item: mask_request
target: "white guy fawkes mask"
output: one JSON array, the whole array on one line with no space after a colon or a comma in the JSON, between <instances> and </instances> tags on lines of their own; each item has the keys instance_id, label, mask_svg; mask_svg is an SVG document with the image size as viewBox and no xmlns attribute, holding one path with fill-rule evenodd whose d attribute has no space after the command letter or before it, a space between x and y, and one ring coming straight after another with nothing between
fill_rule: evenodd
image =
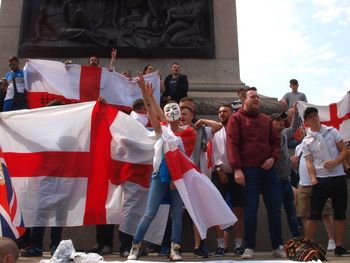
<instances>
[{"instance_id":1,"label":"white guy fawkes mask","mask_svg":"<svg viewBox=\"0 0 350 263\"><path fill-rule=\"evenodd\" d=\"M165 116L168 121L173 121L177 120L181 118L181 111L179 105L176 103L169 103L164 106L164 112Z\"/></svg>"}]
</instances>

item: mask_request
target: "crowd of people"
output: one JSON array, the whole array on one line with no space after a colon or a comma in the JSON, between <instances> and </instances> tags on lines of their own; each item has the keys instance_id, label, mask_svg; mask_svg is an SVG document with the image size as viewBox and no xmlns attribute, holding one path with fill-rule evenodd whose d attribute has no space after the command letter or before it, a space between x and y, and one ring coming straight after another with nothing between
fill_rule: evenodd
<instances>
[{"instance_id":1,"label":"crowd of people","mask_svg":"<svg viewBox=\"0 0 350 263\"><path fill-rule=\"evenodd\" d=\"M281 210L283 204L291 237L305 236L306 239L314 240L319 220L323 220L329 238L327 249L339 256L350 256L350 252L344 248L344 238L347 203L347 189L346 174L350 169L342 165L349 160L349 152L337 129L321 124L317 108L309 107L303 112L299 112L297 105L299 101L307 101L305 94L298 91L299 84L296 79L289 80L291 91L280 100L281 111L269 116L260 112L260 98L256 88L252 87L239 90L239 97L233 99L232 103L219 106L217 121L206 119L195 119L196 108L194 100L186 95L189 87L187 75L180 73L181 66L177 63L172 63L171 72L161 84L161 106L152 95L152 86L144 80L143 75L156 71L152 65L147 65L137 77L137 82L143 97L133 103L130 115L148 128L153 129L160 138L163 132L162 126L168 127L181 141L180 148L213 183L238 219L236 224L226 229L216 227L217 247L214 256L224 256L228 251L232 232L234 232L234 253L244 259L254 259L258 221L259 198L262 194L268 217L268 224L272 253L275 258L286 258L283 246ZM120 256L135 260L149 252L156 252L168 255L172 261L182 260L181 251L182 224L184 212L184 206L180 196L169 175L163 172L163 162L159 167L155 167L152 174L144 174L149 186L146 191L130 177L124 185L124 207L125 225L122 229L133 229L124 233L119 227ZM2 81L1 100L3 111L9 111L27 108L23 71L20 67L18 57L10 57L9 62L10 70ZM144 237L164 198L168 198L170 202L170 213L162 244L158 245L150 243L141 246ZM114 225L96 225L96 245L86 251L107 255L113 252ZM24 246L20 254L25 257L42 256L43 246L44 227L34 227L26 232ZM19 257L10 239L1 238L0 246L6 246L5 255L0 250L0 262L13 262ZM194 242L194 254L208 258L209 252L193 223ZM62 227L52 227L50 248L53 255L61 239ZM111 54L110 71L114 71L117 54L114 48ZM92 55L89 59L89 66L99 67L99 59ZM130 71L125 71L121 74L131 80ZM59 101L53 101L49 106L63 104ZM5 261L10 257L14 261ZM134 229L135 235L129 234ZM301 114L304 120L302 124Z\"/></svg>"}]
</instances>

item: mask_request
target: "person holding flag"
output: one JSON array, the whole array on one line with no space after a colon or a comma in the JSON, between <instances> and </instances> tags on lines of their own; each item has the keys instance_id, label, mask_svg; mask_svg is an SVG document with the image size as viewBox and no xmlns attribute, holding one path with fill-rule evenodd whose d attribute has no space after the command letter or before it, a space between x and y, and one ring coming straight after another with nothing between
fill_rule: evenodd
<instances>
[{"instance_id":1,"label":"person holding flag","mask_svg":"<svg viewBox=\"0 0 350 263\"><path fill-rule=\"evenodd\" d=\"M134 238L130 254L128 257L129 260L134 260L138 259L141 247L141 243L152 221L156 214L162 200L166 193L170 190L171 194L171 206L172 230L170 259L174 261L181 261L182 259L180 252L181 247L180 245L181 241L182 227L183 203L177 190L171 182L169 172L163 159L159 167L152 175L148 200L144 215L138 225ZM139 74L138 84L142 92L144 102L149 115L150 121L155 133L160 137L162 130L157 116L161 116L161 120L169 122L171 129L174 133L187 138L188 139L192 138L194 140L195 136L195 132L193 128L189 126L184 130L180 128L181 111L179 106L176 102L166 104L164 108L164 114L163 116L156 111L156 107L153 102L155 102L152 93L152 86L144 81L143 75ZM190 152L192 150L187 147Z\"/></svg>"},{"instance_id":2,"label":"person holding flag","mask_svg":"<svg viewBox=\"0 0 350 263\"><path fill-rule=\"evenodd\" d=\"M152 85L145 83L142 73L140 73L138 83L143 95L144 102L148 112L152 126L156 134L160 137L155 145L155 155L153 163L153 167L154 171L152 175L149 194L145 212L137 228L128 260L137 260L139 255L141 244L146 232L155 216L162 200L166 193L170 190L171 202L170 212L172 220L172 230L170 256L170 261L181 261L181 239L182 225L183 203L197 227L201 238L205 238L207 228L218 224L222 229L234 224L237 220L219 193L206 176L198 172L198 168L189 160L195 145L196 132L190 125L183 129L180 125L181 111L179 105L174 102L170 102L164 106L164 114L155 102L152 92ZM209 199L205 207L193 199L199 200L204 197L197 189L205 190L205 197ZM167 121L166 125L161 125L158 119ZM209 215L207 211L211 209L213 209ZM221 214L218 216L219 210Z\"/></svg>"}]
</instances>

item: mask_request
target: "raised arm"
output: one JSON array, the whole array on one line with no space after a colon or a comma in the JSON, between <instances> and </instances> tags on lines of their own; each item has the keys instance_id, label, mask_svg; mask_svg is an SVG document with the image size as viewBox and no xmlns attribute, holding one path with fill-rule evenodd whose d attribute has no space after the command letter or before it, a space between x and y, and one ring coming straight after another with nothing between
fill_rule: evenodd
<instances>
[{"instance_id":1,"label":"raised arm","mask_svg":"<svg viewBox=\"0 0 350 263\"><path fill-rule=\"evenodd\" d=\"M110 72L111 71L115 71L115 64L117 56L117 50L116 48L112 48L111 55L111 59L109 67Z\"/></svg>"},{"instance_id":2,"label":"raised arm","mask_svg":"<svg viewBox=\"0 0 350 263\"><path fill-rule=\"evenodd\" d=\"M212 131L212 134L214 134L219 131L222 127L222 124L213 120L205 119L199 119L194 125L196 129L197 129L204 125L211 127Z\"/></svg>"},{"instance_id":3,"label":"raised arm","mask_svg":"<svg viewBox=\"0 0 350 263\"><path fill-rule=\"evenodd\" d=\"M153 128L157 135L161 135L161 128L160 123L158 119L157 114L153 106L152 105L152 98L155 99L153 98L152 85L150 84L145 82L144 78L142 73L139 73L139 77L137 81L138 85L139 86L141 90L144 103L145 106L147 110L150 121L151 124Z\"/></svg>"}]
</instances>

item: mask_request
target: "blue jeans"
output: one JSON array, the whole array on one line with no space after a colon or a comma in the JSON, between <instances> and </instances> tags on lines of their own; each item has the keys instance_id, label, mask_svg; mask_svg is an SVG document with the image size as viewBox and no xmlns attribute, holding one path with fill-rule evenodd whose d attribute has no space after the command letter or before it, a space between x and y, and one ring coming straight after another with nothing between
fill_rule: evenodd
<instances>
[{"instance_id":1,"label":"blue jeans","mask_svg":"<svg viewBox=\"0 0 350 263\"><path fill-rule=\"evenodd\" d=\"M262 193L268 216L269 231L272 248L276 249L283 244L281 229L281 191L280 182L275 173L274 169L267 170L267 171L260 168L246 168L242 169L245 176L246 202L244 218L245 246L246 248L255 249L256 243L257 219L257 214L259 203L259 197Z\"/></svg>"},{"instance_id":2,"label":"blue jeans","mask_svg":"<svg viewBox=\"0 0 350 263\"><path fill-rule=\"evenodd\" d=\"M8 111L17 110L23 109L19 107L15 107L11 106L13 105L13 99L7 99L9 100L4 100L3 106L3 110L4 112Z\"/></svg>"},{"instance_id":3,"label":"blue jeans","mask_svg":"<svg viewBox=\"0 0 350 263\"><path fill-rule=\"evenodd\" d=\"M285 212L286 212L288 224L292 235L292 237L296 237L300 236L300 233L298 227L298 221L296 215L296 211L294 203L294 196L291 183L289 180L281 180L281 191L283 204Z\"/></svg>"},{"instance_id":4,"label":"blue jeans","mask_svg":"<svg viewBox=\"0 0 350 263\"><path fill-rule=\"evenodd\" d=\"M138 243L142 241L150 225L157 213L159 207L166 193L169 191L171 192L171 199L170 214L172 222L172 228L171 241L175 243L181 243L182 226L183 204L181 197L176 189L170 191L170 183L163 183L160 181L160 177L158 173L153 173L151 180L149 194L146 207L144 214L139 223L134 237L133 243Z\"/></svg>"},{"instance_id":5,"label":"blue jeans","mask_svg":"<svg viewBox=\"0 0 350 263\"><path fill-rule=\"evenodd\" d=\"M13 102L13 99L7 99L9 100L4 100L3 106L3 110L4 112L9 111L11 111L12 106Z\"/></svg>"}]
</instances>

